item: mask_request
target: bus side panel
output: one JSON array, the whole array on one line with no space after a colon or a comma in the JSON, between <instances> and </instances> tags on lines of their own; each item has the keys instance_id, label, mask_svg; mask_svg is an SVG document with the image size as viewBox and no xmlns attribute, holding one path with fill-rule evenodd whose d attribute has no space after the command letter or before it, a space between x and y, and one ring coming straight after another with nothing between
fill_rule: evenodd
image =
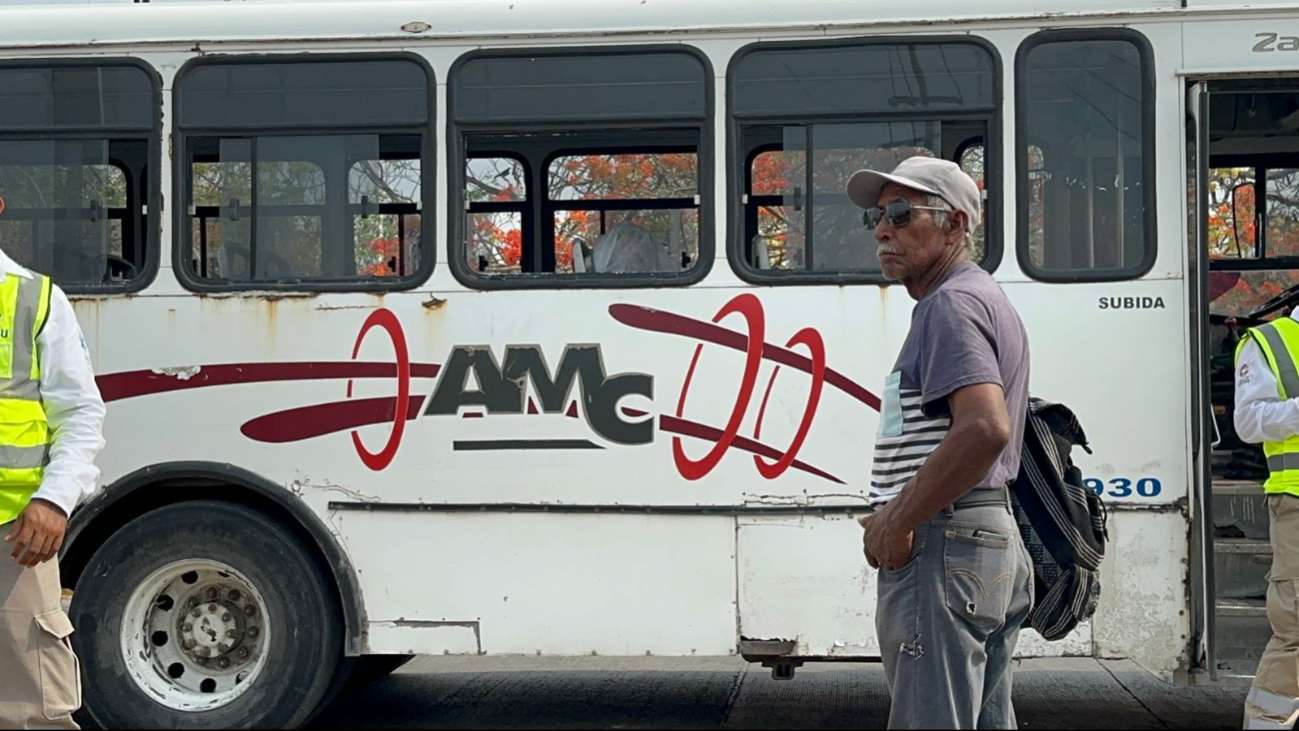
<instances>
[{"instance_id":1,"label":"bus side panel","mask_svg":"<svg viewBox=\"0 0 1299 731\"><path fill-rule=\"evenodd\" d=\"M880 649L875 631L877 571L866 564L861 551L861 533L851 517L797 516L793 517L741 519L738 540L740 583L740 634L745 639L795 640L794 654L803 657L879 657ZM1082 656L1092 655L1092 628L1086 622L1061 641L1047 642L1033 631L1022 632L1017 652L1022 657Z\"/></svg>"},{"instance_id":2,"label":"bus side panel","mask_svg":"<svg viewBox=\"0 0 1299 731\"><path fill-rule=\"evenodd\" d=\"M370 651L428 654L464 652L467 631L479 636L478 653L569 655L726 655L735 653L735 520L718 516L683 516L401 512L356 511L337 511L330 518L355 563L367 601Z\"/></svg>"},{"instance_id":3,"label":"bus side panel","mask_svg":"<svg viewBox=\"0 0 1299 731\"><path fill-rule=\"evenodd\" d=\"M1095 653L1098 658L1129 658L1167 681L1188 664L1186 653L1190 628L1188 585L1186 581L1188 569L1188 524L1182 513L1131 512L1111 512L1109 523L1110 542L1101 571L1102 600L1094 620Z\"/></svg>"}]
</instances>

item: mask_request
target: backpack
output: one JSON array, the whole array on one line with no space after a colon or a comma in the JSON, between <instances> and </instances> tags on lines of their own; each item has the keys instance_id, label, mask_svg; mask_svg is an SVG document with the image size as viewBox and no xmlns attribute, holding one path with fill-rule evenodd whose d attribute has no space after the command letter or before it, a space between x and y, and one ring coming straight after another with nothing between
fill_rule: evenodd
<instances>
[{"instance_id":1,"label":"backpack","mask_svg":"<svg viewBox=\"0 0 1299 731\"><path fill-rule=\"evenodd\" d=\"M1070 459L1071 447L1078 445L1091 455L1083 430L1074 414L1065 406L1030 397L1020 468L1011 492L1014 517L1033 563L1034 601L1027 623L1049 642L1065 638L1079 623L1093 617L1101 591L1098 572L1108 538L1106 510L1099 496L1084 484L1081 472Z\"/></svg>"}]
</instances>

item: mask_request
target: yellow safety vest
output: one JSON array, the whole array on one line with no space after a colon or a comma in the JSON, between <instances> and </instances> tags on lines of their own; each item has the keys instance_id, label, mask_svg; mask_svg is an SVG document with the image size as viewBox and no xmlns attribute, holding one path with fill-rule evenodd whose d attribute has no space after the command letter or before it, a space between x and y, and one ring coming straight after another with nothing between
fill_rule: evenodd
<instances>
[{"instance_id":1,"label":"yellow safety vest","mask_svg":"<svg viewBox=\"0 0 1299 731\"><path fill-rule=\"evenodd\" d=\"M33 273L31 279L8 273L0 284L0 525L14 520L40 485L49 456L50 442L48 422L42 403L40 384L40 365L35 341L48 316L52 286L49 277Z\"/></svg>"},{"instance_id":2,"label":"yellow safety vest","mask_svg":"<svg viewBox=\"0 0 1299 731\"><path fill-rule=\"evenodd\" d=\"M1236 357L1238 362L1241 349L1249 339L1253 339L1259 346L1278 385L1279 397L1283 400L1299 397L1299 372L1296 368L1296 355L1299 351L1299 323L1289 317L1280 317L1274 321L1248 330L1237 346ZM1264 442L1263 447L1270 473L1264 487L1267 494L1285 493L1299 495L1299 434L1279 442Z\"/></svg>"}]
</instances>

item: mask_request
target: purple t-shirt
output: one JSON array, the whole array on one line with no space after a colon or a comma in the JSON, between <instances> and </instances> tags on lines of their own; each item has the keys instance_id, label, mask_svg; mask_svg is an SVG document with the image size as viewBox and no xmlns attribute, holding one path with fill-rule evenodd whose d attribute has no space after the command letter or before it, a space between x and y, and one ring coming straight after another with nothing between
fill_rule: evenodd
<instances>
[{"instance_id":1,"label":"purple t-shirt","mask_svg":"<svg viewBox=\"0 0 1299 731\"><path fill-rule=\"evenodd\" d=\"M910 331L885 386L876 441L870 496L872 503L881 504L896 496L947 434L951 423L948 395L964 386L993 382L1003 388L1012 429L1011 441L979 486L1006 485L1018 475L1028 395L1029 349L1023 324L999 285L987 272L971 262L959 265L915 305Z\"/></svg>"}]
</instances>

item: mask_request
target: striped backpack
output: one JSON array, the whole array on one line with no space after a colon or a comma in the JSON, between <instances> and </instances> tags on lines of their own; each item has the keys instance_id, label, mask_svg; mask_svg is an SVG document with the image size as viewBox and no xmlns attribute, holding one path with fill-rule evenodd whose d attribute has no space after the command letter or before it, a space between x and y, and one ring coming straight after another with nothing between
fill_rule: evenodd
<instances>
[{"instance_id":1,"label":"striped backpack","mask_svg":"<svg viewBox=\"0 0 1299 731\"><path fill-rule=\"evenodd\" d=\"M1012 490L1014 516L1033 563L1034 603L1027 623L1048 641L1060 640L1094 614L1101 591L1098 572L1108 538L1106 510L1099 496L1084 484L1081 472L1069 457L1073 446L1080 446L1091 455L1084 432L1073 412L1066 407L1030 397L1020 468Z\"/></svg>"}]
</instances>

